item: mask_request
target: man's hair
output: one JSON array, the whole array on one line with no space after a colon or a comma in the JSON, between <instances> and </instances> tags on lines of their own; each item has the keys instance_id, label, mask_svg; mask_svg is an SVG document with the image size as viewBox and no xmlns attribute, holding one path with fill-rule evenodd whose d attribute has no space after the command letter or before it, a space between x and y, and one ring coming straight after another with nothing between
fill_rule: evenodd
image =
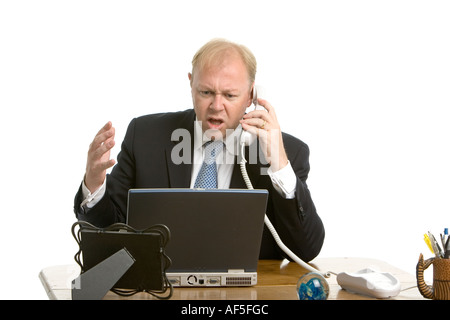
<instances>
[{"instance_id":1,"label":"man's hair","mask_svg":"<svg viewBox=\"0 0 450 320\"><path fill-rule=\"evenodd\" d=\"M195 70L202 70L204 67L208 67L213 65L217 65L227 56L237 53L241 58L247 70L249 78L249 83L252 84L255 80L257 66L256 59L251 51L245 46L223 39L213 39L201 47L194 56L192 62L192 77L193 79Z\"/></svg>"}]
</instances>

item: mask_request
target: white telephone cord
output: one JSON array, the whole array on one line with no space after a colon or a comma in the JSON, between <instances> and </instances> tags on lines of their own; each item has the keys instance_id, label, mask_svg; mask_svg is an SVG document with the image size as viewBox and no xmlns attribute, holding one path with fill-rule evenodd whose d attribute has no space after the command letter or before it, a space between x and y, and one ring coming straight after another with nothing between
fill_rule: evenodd
<instances>
[{"instance_id":1,"label":"white telephone cord","mask_svg":"<svg viewBox=\"0 0 450 320\"><path fill-rule=\"evenodd\" d=\"M303 261L298 257L283 243L267 215L265 214L264 222L274 238L277 244L290 258L304 268L312 272L315 272L320 274L326 278L329 278L333 272L329 271L325 272L322 272L311 266ZM246 169L245 149L245 145L243 142L241 145L241 156L240 167L243 178L246 184L247 188L252 190L254 189Z\"/></svg>"}]
</instances>

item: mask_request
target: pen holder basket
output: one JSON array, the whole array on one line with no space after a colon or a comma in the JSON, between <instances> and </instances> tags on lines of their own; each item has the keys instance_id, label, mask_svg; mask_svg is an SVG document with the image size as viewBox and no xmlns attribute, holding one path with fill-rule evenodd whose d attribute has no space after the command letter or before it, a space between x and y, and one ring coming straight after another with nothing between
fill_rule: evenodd
<instances>
[{"instance_id":1,"label":"pen holder basket","mask_svg":"<svg viewBox=\"0 0 450 320\"><path fill-rule=\"evenodd\" d=\"M433 258L423 261L423 254L420 254L419 261L416 268L416 275L418 288L420 292L425 298L437 300L450 300L450 259ZM433 265L433 286L427 285L424 280L423 273L430 265Z\"/></svg>"}]
</instances>

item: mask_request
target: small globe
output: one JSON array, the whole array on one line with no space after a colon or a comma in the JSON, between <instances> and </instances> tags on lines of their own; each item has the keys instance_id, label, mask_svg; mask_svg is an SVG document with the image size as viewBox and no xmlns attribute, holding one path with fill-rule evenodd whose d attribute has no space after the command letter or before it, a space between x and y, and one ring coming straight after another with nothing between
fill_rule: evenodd
<instances>
[{"instance_id":1,"label":"small globe","mask_svg":"<svg viewBox=\"0 0 450 320\"><path fill-rule=\"evenodd\" d=\"M329 293L329 286L327 282L323 276L318 273L311 272L313 273L308 273L302 276L299 280L297 284L297 291L299 300L327 300Z\"/></svg>"}]
</instances>

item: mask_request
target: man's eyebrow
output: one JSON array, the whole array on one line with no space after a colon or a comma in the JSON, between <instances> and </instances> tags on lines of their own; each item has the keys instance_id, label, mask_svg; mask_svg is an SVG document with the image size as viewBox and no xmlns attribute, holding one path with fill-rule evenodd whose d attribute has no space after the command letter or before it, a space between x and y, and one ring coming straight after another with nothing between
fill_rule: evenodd
<instances>
[{"instance_id":1,"label":"man's eyebrow","mask_svg":"<svg viewBox=\"0 0 450 320\"><path fill-rule=\"evenodd\" d=\"M200 90L205 90L215 92L217 91L208 85L204 84L198 84L197 89ZM221 92L228 93L238 93L241 91L237 88L229 87L231 88L226 88L222 90L221 91Z\"/></svg>"},{"instance_id":2,"label":"man's eyebrow","mask_svg":"<svg viewBox=\"0 0 450 320\"><path fill-rule=\"evenodd\" d=\"M201 89L205 89L212 90L212 88L208 85L199 83L197 86L197 88Z\"/></svg>"}]
</instances>

